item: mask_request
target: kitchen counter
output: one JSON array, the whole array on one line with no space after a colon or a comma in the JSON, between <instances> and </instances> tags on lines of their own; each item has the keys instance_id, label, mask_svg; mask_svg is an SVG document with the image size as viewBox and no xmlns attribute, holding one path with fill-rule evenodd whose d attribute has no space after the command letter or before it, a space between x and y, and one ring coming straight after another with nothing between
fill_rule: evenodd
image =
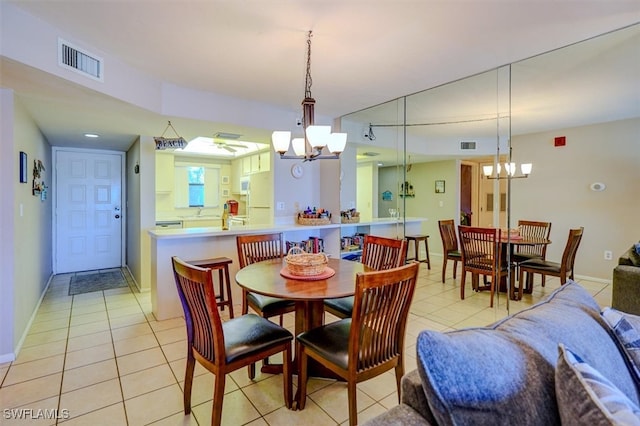
<instances>
[{"instance_id":1,"label":"kitchen counter","mask_svg":"<svg viewBox=\"0 0 640 426\"><path fill-rule=\"evenodd\" d=\"M393 237L404 234L421 233L421 223L427 218L379 218L354 224L331 223L326 225L306 226L292 223L271 225L238 225L232 224L229 230L222 230L220 226L173 229L161 228L149 229L151 255L150 260L151 271L150 282L152 309L154 316L159 320L182 316L182 309L175 285L170 258L175 255L186 261L224 256L234 260L230 267L230 275L234 276L238 269L236 235L282 232L286 241L303 241L314 235L325 240L325 251L329 256L340 257L340 240L342 233L367 232L382 236ZM241 292L238 286L232 284L232 301L237 305L241 303Z\"/></svg>"}]
</instances>

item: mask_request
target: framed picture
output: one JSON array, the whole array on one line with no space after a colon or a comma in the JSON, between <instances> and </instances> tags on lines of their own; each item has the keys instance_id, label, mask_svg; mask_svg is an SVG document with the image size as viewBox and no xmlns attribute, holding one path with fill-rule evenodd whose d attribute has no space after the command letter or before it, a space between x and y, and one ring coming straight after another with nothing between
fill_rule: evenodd
<instances>
[{"instance_id":1,"label":"framed picture","mask_svg":"<svg viewBox=\"0 0 640 426\"><path fill-rule=\"evenodd\" d=\"M20 167L20 183L27 183L28 181L28 174L27 159L27 155L26 153L21 151L19 155Z\"/></svg>"},{"instance_id":2,"label":"framed picture","mask_svg":"<svg viewBox=\"0 0 640 426\"><path fill-rule=\"evenodd\" d=\"M222 184L229 184L229 176L222 176Z\"/></svg>"},{"instance_id":3,"label":"framed picture","mask_svg":"<svg viewBox=\"0 0 640 426\"><path fill-rule=\"evenodd\" d=\"M435 193L445 193L445 181L443 180L436 180L435 183Z\"/></svg>"},{"instance_id":4,"label":"framed picture","mask_svg":"<svg viewBox=\"0 0 640 426\"><path fill-rule=\"evenodd\" d=\"M228 197L230 196L229 189L222 189L222 197Z\"/></svg>"}]
</instances>

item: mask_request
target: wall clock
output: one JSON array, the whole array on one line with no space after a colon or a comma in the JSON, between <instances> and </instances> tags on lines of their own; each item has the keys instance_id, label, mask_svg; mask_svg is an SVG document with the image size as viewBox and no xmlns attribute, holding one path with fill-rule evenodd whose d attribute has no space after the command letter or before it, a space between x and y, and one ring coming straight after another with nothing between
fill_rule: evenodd
<instances>
[{"instance_id":1,"label":"wall clock","mask_svg":"<svg viewBox=\"0 0 640 426\"><path fill-rule=\"evenodd\" d=\"M296 163L298 164L294 164L291 168L291 173L294 178L298 179L302 178L304 174L304 170L302 166L302 164Z\"/></svg>"}]
</instances>

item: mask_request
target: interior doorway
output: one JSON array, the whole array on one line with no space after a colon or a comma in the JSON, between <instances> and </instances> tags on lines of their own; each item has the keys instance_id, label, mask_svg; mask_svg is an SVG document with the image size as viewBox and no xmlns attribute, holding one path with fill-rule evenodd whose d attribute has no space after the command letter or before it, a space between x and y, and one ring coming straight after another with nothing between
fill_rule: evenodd
<instances>
[{"instance_id":1,"label":"interior doorway","mask_svg":"<svg viewBox=\"0 0 640 426\"><path fill-rule=\"evenodd\" d=\"M124 265L123 237L125 226L122 189L124 162L124 153L89 150L78 150L59 148L54 150L54 162L56 166L54 174L55 195L54 216L54 270L55 274L90 270L116 268Z\"/></svg>"}]
</instances>

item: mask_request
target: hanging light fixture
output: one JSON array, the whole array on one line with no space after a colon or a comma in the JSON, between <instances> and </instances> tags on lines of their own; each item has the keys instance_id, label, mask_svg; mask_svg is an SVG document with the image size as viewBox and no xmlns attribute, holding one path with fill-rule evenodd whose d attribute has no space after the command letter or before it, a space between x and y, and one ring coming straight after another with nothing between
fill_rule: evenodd
<instances>
[{"instance_id":1,"label":"hanging light fixture","mask_svg":"<svg viewBox=\"0 0 640 426\"><path fill-rule=\"evenodd\" d=\"M272 143L275 151L279 154L281 159L293 159L306 161L310 161L318 159L338 159L340 155L344 150L346 145L347 133L331 133L331 126L323 125L315 125L314 120L314 109L315 101L312 97L311 92L312 79L310 70L311 62L311 43L312 31L309 31L307 37L307 55L305 85L305 96L302 102L303 116L302 123L304 130L304 138L295 138L291 140L291 131L274 131L272 135ZM289 145L291 145L295 155L286 154L289 150ZM323 154L323 151L327 151L331 154Z\"/></svg>"},{"instance_id":2,"label":"hanging light fixture","mask_svg":"<svg viewBox=\"0 0 640 426\"><path fill-rule=\"evenodd\" d=\"M527 178L532 170L532 163L523 163L520 168L522 175L515 175L517 168L515 162L508 162L503 165L505 171L505 175L501 175L502 169L501 163L497 163L496 168L496 173L497 174L493 175L493 165L487 165L483 166L483 172L484 176L488 179L508 179Z\"/></svg>"}]
</instances>

